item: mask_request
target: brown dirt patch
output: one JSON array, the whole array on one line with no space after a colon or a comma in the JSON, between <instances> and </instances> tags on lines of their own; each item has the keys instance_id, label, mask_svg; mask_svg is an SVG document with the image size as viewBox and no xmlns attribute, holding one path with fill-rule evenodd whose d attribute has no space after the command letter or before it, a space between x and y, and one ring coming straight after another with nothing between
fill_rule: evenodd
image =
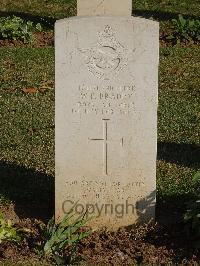
<instances>
[{"instance_id":1,"label":"brown dirt patch","mask_svg":"<svg viewBox=\"0 0 200 266\"><path fill-rule=\"evenodd\" d=\"M168 39L168 36L172 35L163 31L161 32L160 33L160 46L163 47L172 47L177 45L177 41L176 39L172 40ZM190 41L192 42L184 41L186 42L182 41L178 44L182 47L189 48L193 48L198 47L200 46L200 42L196 42Z\"/></svg>"},{"instance_id":2,"label":"brown dirt patch","mask_svg":"<svg viewBox=\"0 0 200 266\"><path fill-rule=\"evenodd\" d=\"M54 46L54 35L53 31L46 31L35 33L34 32L34 37L35 39L33 43L29 44L24 43L22 40L7 40L9 39L0 40L0 47L6 47L17 48L21 47L22 48L31 47L38 48L43 47Z\"/></svg>"},{"instance_id":3,"label":"brown dirt patch","mask_svg":"<svg viewBox=\"0 0 200 266\"><path fill-rule=\"evenodd\" d=\"M156 225L152 226L147 224L147 226L129 229L123 229L113 233L105 231L96 232L91 236L83 241L79 248L80 256L86 260L89 264L88 265L141 265L176 265L174 264L183 265L199 265L200 261L200 254L198 250L192 247L191 240L187 239L180 225L169 227L171 228L166 228Z\"/></svg>"},{"instance_id":4,"label":"brown dirt patch","mask_svg":"<svg viewBox=\"0 0 200 266\"><path fill-rule=\"evenodd\" d=\"M39 232L38 228L39 222L35 220L25 219L24 220L20 220L15 224L18 229L24 229L22 228L30 229L30 232L25 235L23 235L22 240L22 241L18 243L10 242L5 242L0 244L0 262L18 263L31 260L31 261L35 262L39 261L39 258L35 251L36 244L38 240L39 236Z\"/></svg>"},{"instance_id":5,"label":"brown dirt patch","mask_svg":"<svg viewBox=\"0 0 200 266\"><path fill-rule=\"evenodd\" d=\"M104 230L94 232L91 236L81 242L78 246L78 257L80 258L81 264L79 265L112 265L114 266L127 265L200 265L200 251L196 248L192 247L192 241L189 236L185 233L183 224L174 224L167 227L166 226L154 225L150 224L148 225L121 229L116 232L111 232ZM23 264L31 261L32 264L42 262L42 265L53 265L52 262L45 261L38 252L39 248L41 248L45 240L41 228L44 224L40 221L33 219L23 219L17 221L16 225L19 229L26 228L28 232L23 239L23 241L17 244L11 243L5 243L0 245L0 262L19 263L23 262ZM70 251L66 250L66 258L68 255Z\"/></svg>"}]
</instances>

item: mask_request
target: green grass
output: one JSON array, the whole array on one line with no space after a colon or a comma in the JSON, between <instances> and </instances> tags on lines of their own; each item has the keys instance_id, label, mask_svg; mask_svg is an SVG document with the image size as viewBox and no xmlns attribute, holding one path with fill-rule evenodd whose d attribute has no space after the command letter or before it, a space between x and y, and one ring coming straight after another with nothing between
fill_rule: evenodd
<instances>
[{"instance_id":1,"label":"green grass","mask_svg":"<svg viewBox=\"0 0 200 266\"><path fill-rule=\"evenodd\" d=\"M157 175L158 199L168 204L171 202L173 207L174 202L181 207L184 203L184 198L187 202L195 193L195 187L193 186L192 177L200 167L200 160L199 156L200 142L200 90L199 86L200 82L200 56L198 48L173 48L161 49L159 81L158 136L159 147Z\"/></svg>"},{"instance_id":2,"label":"green grass","mask_svg":"<svg viewBox=\"0 0 200 266\"><path fill-rule=\"evenodd\" d=\"M159 151L158 156L157 179L158 197L158 201L165 212L168 208L173 207L177 210L177 206L184 208L184 204L194 196L196 192L196 188L193 183L192 178L200 167L200 155L199 151L200 147L200 96L200 90L199 86L200 82L200 56L198 48L169 48L165 49L161 49L160 72L159 88L158 131ZM164 203L165 208L162 207Z\"/></svg>"},{"instance_id":3,"label":"green grass","mask_svg":"<svg viewBox=\"0 0 200 266\"><path fill-rule=\"evenodd\" d=\"M199 48L169 48L160 50L161 52L159 90L159 140L164 141L180 143L196 144L200 144L200 138L199 134L200 126L200 96L200 86L199 88L200 80L200 57Z\"/></svg>"},{"instance_id":4,"label":"green grass","mask_svg":"<svg viewBox=\"0 0 200 266\"><path fill-rule=\"evenodd\" d=\"M1 121L0 130L1 134L0 143L0 158L4 163L2 168L0 190L1 198L23 202L28 201L38 205L41 200L50 202L53 198L54 154L54 55L54 48L29 49L14 49L0 48L0 117ZM200 166L199 158L200 130L200 99L199 95L200 73L200 54L198 48L194 49L176 47L161 49L160 65L158 127L158 162L157 173L158 201L160 205L173 203L178 201L182 204L195 193L192 181L192 177L197 171ZM22 90L32 87L39 91L35 93L26 93Z\"/></svg>"},{"instance_id":5,"label":"green grass","mask_svg":"<svg viewBox=\"0 0 200 266\"><path fill-rule=\"evenodd\" d=\"M177 13L183 14L191 16L199 16L200 12L200 4L199 0L151 0L135 0L137 1L133 1L133 10L142 10L159 12L176 14Z\"/></svg>"},{"instance_id":6,"label":"green grass","mask_svg":"<svg viewBox=\"0 0 200 266\"><path fill-rule=\"evenodd\" d=\"M28 212L30 208L30 204L37 208L37 206L45 209L52 205L54 193L53 175L54 171L54 73L54 59L53 49L0 49L0 130L1 134L0 143L0 163L1 175L0 184L0 198L5 202L10 200L14 201L18 204L27 204ZM23 89L32 88L38 89L37 93L25 93Z\"/></svg>"},{"instance_id":7,"label":"green grass","mask_svg":"<svg viewBox=\"0 0 200 266\"><path fill-rule=\"evenodd\" d=\"M73 14L74 13L75 14L74 10L70 8L69 0L46 0L48 1L40 0L21 0L17 1L7 0L2 0L0 4L0 10L4 12L15 12L29 14L30 16L34 16L49 17L58 19L59 18L63 18Z\"/></svg>"},{"instance_id":8,"label":"green grass","mask_svg":"<svg viewBox=\"0 0 200 266\"><path fill-rule=\"evenodd\" d=\"M0 88L1 92L0 105L0 117L3 122L0 126L0 130L2 137L0 141L1 159L11 162L16 162L21 165L43 171L48 174L52 174L54 165L54 90L53 49L0 49L0 77L1 83ZM33 87L39 89L43 86L44 88L35 93L26 93L22 90Z\"/></svg>"}]
</instances>

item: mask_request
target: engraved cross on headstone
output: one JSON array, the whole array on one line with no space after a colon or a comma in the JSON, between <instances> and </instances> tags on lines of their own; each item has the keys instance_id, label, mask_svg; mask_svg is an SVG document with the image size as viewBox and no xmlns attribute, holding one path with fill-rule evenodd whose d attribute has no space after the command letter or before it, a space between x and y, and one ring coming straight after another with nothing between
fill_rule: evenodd
<instances>
[{"instance_id":1,"label":"engraved cross on headstone","mask_svg":"<svg viewBox=\"0 0 200 266\"><path fill-rule=\"evenodd\" d=\"M102 119L103 121L103 138L94 138L90 139L89 137L89 140L94 141L103 141L103 171L105 175L108 175L108 142L109 144L108 135L108 121L110 121L110 119ZM123 146L124 139L122 137L120 141L121 143L122 148Z\"/></svg>"},{"instance_id":2,"label":"engraved cross on headstone","mask_svg":"<svg viewBox=\"0 0 200 266\"><path fill-rule=\"evenodd\" d=\"M77 15L80 16L101 16L105 15L118 16L131 16L132 12L132 0L77 0Z\"/></svg>"}]
</instances>

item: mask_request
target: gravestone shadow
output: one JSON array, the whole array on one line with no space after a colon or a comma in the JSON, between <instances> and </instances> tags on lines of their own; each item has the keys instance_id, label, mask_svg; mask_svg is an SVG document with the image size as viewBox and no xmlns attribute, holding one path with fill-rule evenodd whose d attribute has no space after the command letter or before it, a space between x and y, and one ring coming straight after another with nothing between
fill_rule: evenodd
<instances>
[{"instance_id":1,"label":"gravestone shadow","mask_svg":"<svg viewBox=\"0 0 200 266\"><path fill-rule=\"evenodd\" d=\"M55 194L54 183L54 176L52 176L40 173L33 169L27 169L23 167L5 162L0 160L0 194L9 199L15 204L15 211L19 218L35 218L47 220L54 215L54 198ZM181 165L195 169L199 169L200 163L200 146L193 144L181 144L165 142L158 142L158 160L164 160L164 161ZM172 220L177 221L179 211L176 206L182 206L184 202L190 201L193 195L188 194L186 195L175 195L167 196L163 199L158 198L156 212L156 219L159 221L163 221ZM138 204L139 210L138 208L139 216L138 223L141 223L153 210L153 204L155 196L155 192L152 192L146 199L142 199ZM173 202L177 202L174 208L169 208L169 206L173 207Z\"/></svg>"},{"instance_id":2,"label":"gravestone shadow","mask_svg":"<svg viewBox=\"0 0 200 266\"><path fill-rule=\"evenodd\" d=\"M36 23L40 23L44 26L50 29L54 29L54 25L57 19L61 19L64 17L57 18L44 16L34 15L28 12L22 12L6 11L0 10L0 17L15 16L21 17L23 19L32 21ZM179 13L174 12L170 12L151 10L147 10L143 9L145 10L133 10L132 13L133 16L137 16L142 17L148 19L152 18L158 21L166 21L174 19L178 19ZM184 14L184 18L189 19L198 19L198 16ZM66 16L67 18L67 13Z\"/></svg>"},{"instance_id":3,"label":"gravestone shadow","mask_svg":"<svg viewBox=\"0 0 200 266\"><path fill-rule=\"evenodd\" d=\"M156 191L153 191L146 197L136 202L136 211L138 218L136 222L136 224L142 224L149 221L155 214L155 207Z\"/></svg>"},{"instance_id":4,"label":"gravestone shadow","mask_svg":"<svg viewBox=\"0 0 200 266\"><path fill-rule=\"evenodd\" d=\"M142 17L147 19L151 19L152 18L158 21L166 21L174 19L178 19L178 17L180 13L174 12L157 11L155 10L147 10L143 9L145 10L133 10L133 16L137 16ZM184 18L189 19L198 19L198 16L192 15L184 14Z\"/></svg>"},{"instance_id":5,"label":"gravestone shadow","mask_svg":"<svg viewBox=\"0 0 200 266\"><path fill-rule=\"evenodd\" d=\"M200 168L200 146L196 144L177 143L171 142L158 142L157 160L165 161L166 163L170 163L185 167L192 169L196 171ZM157 194L157 200L156 211L157 221L162 224L177 224L183 220L183 213L185 212L186 204L196 197L192 192L189 193L184 192L180 193L167 195L163 195Z\"/></svg>"},{"instance_id":6,"label":"gravestone shadow","mask_svg":"<svg viewBox=\"0 0 200 266\"><path fill-rule=\"evenodd\" d=\"M158 152L157 159L159 160L163 160L170 163L174 163L180 165L188 167L195 169L199 169L200 165L200 146L195 144L176 143L170 142L158 142Z\"/></svg>"},{"instance_id":7,"label":"gravestone shadow","mask_svg":"<svg viewBox=\"0 0 200 266\"><path fill-rule=\"evenodd\" d=\"M185 203L190 201L195 196L191 193L186 194L174 195L166 197L157 200L155 220L156 224L153 224L150 219L147 221L149 222L144 229L146 232L143 241L158 248L164 248L171 252L171 256L173 263L177 265L182 264L185 258L192 260L194 255L199 256L200 254L198 250L194 245L194 235L190 233L187 229L183 219L183 207L181 211L181 206L186 207ZM141 199L137 204L137 214L139 217L137 221L134 225L127 227L127 229L132 229L136 228L148 219L149 216L153 211L152 207L154 203L155 196L155 192L153 192L144 199Z\"/></svg>"},{"instance_id":8,"label":"gravestone shadow","mask_svg":"<svg viewBox=\"0 0 200 266\"><path fill-rule=\"evenodd\" d=\"M53 216L54 212L54 177L52 176L37 172L33 169L27 169L23 167L5 162L0 160L0 196L9 199L14 205L14 210L16 214L19 218L34 218L39 219L45 222Z\"/></svg>"},{"instance_id":9,"label":"gravestone shadow","mask_svg":"<svg viewBox=\"0 0 200 266\"><path fill-rule=\"evenodd\" d=\"M200 146L195 144L176 143L170 142L158 142L158 146L157 159L164 161L168 163L172 163L193 169L197 172L200 167ZM156 221L160 224L177 224L183 220L183 210L185 212L186 204L196 197L192 192L190 193L181 193L170 195L161 195L157 193L157 200L155 218L156 216ZM136 209L138 217L137 224L141 224L150 217L154 210L154 203L156 196L156 191L152 191L146 198L142 199L137 202Z\"/></svg>"}]
</instances>

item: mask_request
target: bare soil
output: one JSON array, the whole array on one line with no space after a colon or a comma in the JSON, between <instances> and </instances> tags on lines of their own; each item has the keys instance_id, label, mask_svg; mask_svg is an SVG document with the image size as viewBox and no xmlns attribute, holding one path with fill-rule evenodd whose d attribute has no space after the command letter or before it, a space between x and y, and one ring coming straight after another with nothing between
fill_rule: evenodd
<instances>
[{"instance_id":1,"label":"bare soil","mask_svg":"<svg viewBox=\"0 0 200 266\"><path fill-rule=\"evenodd\" d=\"M43 47L54 46L54 35L53 31L44 31L42 32L34 33L34 39L33 43L29 44L28 43L24 43L23 40L12 40L6 39L0 40L0 47L5 47L18 48L22 47L21 48L31 47L38 48Z\"/></svg>"},{"instance_id":2,"label":"bare soil","mask_svg":"<svg viewBox=\"0 0 200 266\"><path fill-rule=\"evenodd\" d=\"M89 237L83 240L78 246L78 257L81 264L90 266L97 265L179 265L200 265L200 250L194 247L194 243L190 235L186 233L184 225L179 222L170 225L148 224L144 226L138 226L120 229L116 232L110 232L106 230L96 231ZM17 244L15 243L6 243L0 244L0 262L6 262L21 263L23 264L28 261L34 264L39 262L43 265L53 265L52 261L47 261L41 256L40 251L45 241L42 229L45 225L43 222L35 219L19 219L14 211L14 204L9 206L0 206L0 210L4 213L5 216L13 220L18 228L23 230L25 227L27 232L24 236L23 241ZM69 254L69 250L66 248L66 259Z\"/></svg>"},{"instance_id":3,"label":"bare soil","mask_svg":"<svg viewBox=\"0 0 200 266\"><path fill-rule=\"evenodd\" d=\"M199 252L193 248L191 240L187 239L184 233L181 229L181 225L178 225L168 228L157 225L145 225L147 226L123 229L122 229L115 233L104 231L94 233L92 236L84 240L80 246L80 253L90 264L88 265L163 265L176 264L181 265L198 265L200 262L200 256Z\"/></svg>"}]
</instances>

